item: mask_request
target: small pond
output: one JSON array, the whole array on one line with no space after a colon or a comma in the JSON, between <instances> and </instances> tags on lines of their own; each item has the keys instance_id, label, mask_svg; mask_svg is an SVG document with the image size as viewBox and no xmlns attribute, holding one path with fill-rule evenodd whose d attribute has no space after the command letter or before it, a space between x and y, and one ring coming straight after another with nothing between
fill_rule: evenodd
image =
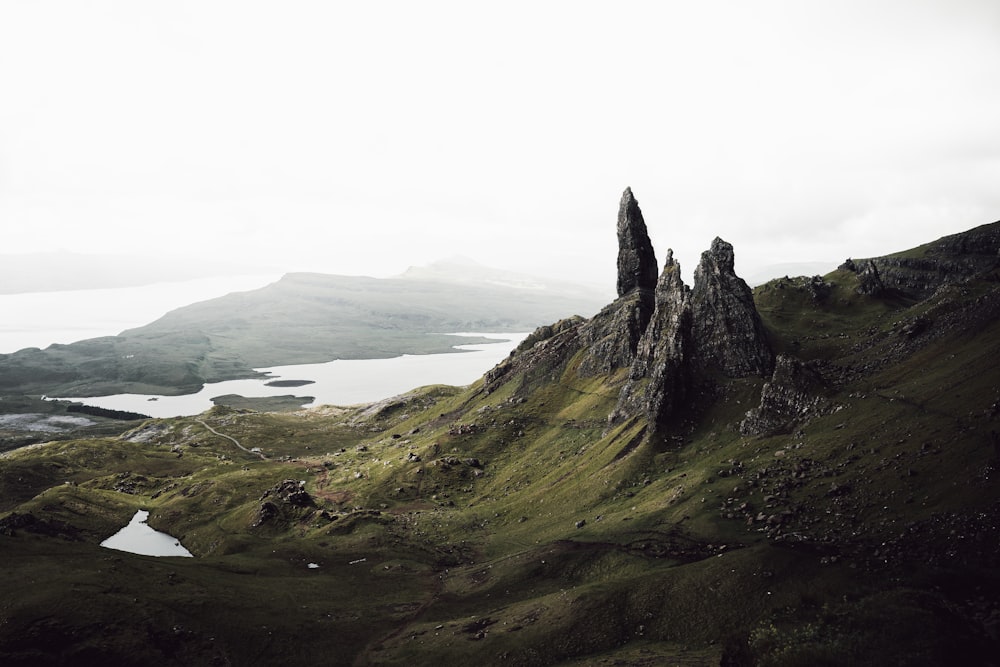
<instances>
[{"instance_id":1,"label":"small pond","mask_svg":"<svg viewBox=\"0 0 1000 667\"><path fill-rule=\"evenodd\" d=\"M193 557L192 553L182 546L177 539L165 533L153 529L145 523L149 516L149 512L144 510L138 510L127 526L102 542L99 546L141 555L158 556L170 556Z\"/></svg>"}]
</instances>

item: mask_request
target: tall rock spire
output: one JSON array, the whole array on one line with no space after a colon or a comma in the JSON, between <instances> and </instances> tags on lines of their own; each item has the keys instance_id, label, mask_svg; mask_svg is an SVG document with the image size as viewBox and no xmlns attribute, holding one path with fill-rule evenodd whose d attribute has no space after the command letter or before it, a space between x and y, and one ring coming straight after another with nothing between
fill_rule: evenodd
<instances>
[{"instance_id":1,"label":"tall rock spire","mask_svg":"<svg viewBox=\"0 0 1000 667\"><path fill-rule=\"evenodd\" d=\"M630 188L626 188L621 198L617 223L619 249L618 258L617 299L595 316L581 330L581 339L589 351L579 366L579 373L585 377L610 372L618 368L628 367L634 359L639 342L646 329L654 310L654 291L657 279L656 258L641 211Z\"/></svg>"},{"instance_id":2,"label":"tall rock spire","mask_svg":"<svg viewBox=\"0 0 1000 667\"><path fill-rule=\"evenodd\" d=\"M654 289L657 281L657 264L653 247L649 239L646 226L640 208L629 186L621 196L617 225L617 231L619 244L617 290L619 296L623 296L636 288Z\"/></svg>"},{"instance_id":3,"label":"tall rock spire","mask_svg":"<svg viewBox=\"0 0 1000 667\"><path fill-rule=\"evenodd\" d=\"M691 310L689 302L689 291L682 281L680 265L674 260L672 250L668 250L664 268L655 287L655 310L640 342L626 382L620 393L617 406L610 418L611 424L643 413L653 427L669 420L687 399L691 383L690 356L693 352L691 336Z\"/></svg>"}]
</instances>

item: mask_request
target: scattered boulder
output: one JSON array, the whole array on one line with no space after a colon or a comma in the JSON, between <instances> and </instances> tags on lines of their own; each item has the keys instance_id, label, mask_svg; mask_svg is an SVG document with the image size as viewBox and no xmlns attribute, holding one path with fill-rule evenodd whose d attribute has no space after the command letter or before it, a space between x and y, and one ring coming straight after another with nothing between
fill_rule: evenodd
<instances>
[{"instance_id":1,"label":"scattered boulder","mask_svg":"<svg viewBox=\"0 0 1000 667\"><path fill-rule=\"evenodd\" d=\"M256 528L268 523L275 523L283 519L288 520L294 520L302 517L312 512L317 506L312 496L305 490L306 482L287 479L280 482L264 492L260 499L261 503L251 522L251 527Z\"/></svg>"}]
</instances>

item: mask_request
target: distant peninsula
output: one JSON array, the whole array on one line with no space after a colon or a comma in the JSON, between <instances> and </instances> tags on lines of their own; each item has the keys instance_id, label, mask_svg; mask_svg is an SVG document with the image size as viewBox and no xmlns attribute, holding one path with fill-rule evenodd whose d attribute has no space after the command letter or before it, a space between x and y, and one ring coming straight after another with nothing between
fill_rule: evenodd
<instances>
[{"instance_id":1,"label":"distant peninsula","mask_svg":"<svg viewBox=\"0 0 1000 667\"><path fill-rule=\"evenodd\" d=\"M392 279L296 272L260 289L234 293L173 310L152 323L111 336L0 355L0 395L96 396L123 393L178 395L198 392L205 383L263 377L255 369L273 366L327 362L339 359L389 358L401 355L453 352L456 345L486 342L485 338L453 336L449 332L522 332L571 315L591 315L606 301L606 294L570 283L553 282L466 265L440 265L427 272L412 271Z\"/></svg>"}]
</instances>

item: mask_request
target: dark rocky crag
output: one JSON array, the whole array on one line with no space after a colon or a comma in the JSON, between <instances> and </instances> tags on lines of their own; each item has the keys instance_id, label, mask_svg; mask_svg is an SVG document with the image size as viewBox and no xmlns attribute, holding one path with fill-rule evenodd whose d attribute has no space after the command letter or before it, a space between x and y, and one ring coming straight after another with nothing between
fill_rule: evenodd
<instances>
[{"instance_id":1,"label":"dark rocky crag","mask_svg":"<svg viewBox=\"0 0 1000 667\"><path fill-rule=\"evenodd\" d=\"M666 261L655 291L655 310L651 321L642 337L626 383L620 394L618 404L609 419L613 423L626 418L644 415L651 424L663 423L668 420L677 408L684 404L692 382L690 358L693 349L690 292L681 279L680 266L673 258L672 250L668 250Z\"/></svg>"},{"instance_id":2,"label":"dark rocky crag","mask_svg":"<svg viewBox=\"0 0 1000 667\"><path fill-rule=\"evenodd\" d=\"M830 402L823 397L824 384L821 375L804 362L786 355L779 355L776 360L774 372L770 380L764 385L758 407L748 412L746 417L740 424L740 431L746 435L771 435L790 432L794 427L814 416L821 414L830 408Z\"/></svg>"},{"instance_id":3,"label":"dark rocky crag","mask_svg":"<svg viewBox=\"0 0 1000 667\"><path fill-rule=\"evenodd\" d=\"M620 200L617 227L619 247L618 262L617 292L619 297L626 295L634 289L652 290L657 284L657 264L654 250L649 238L646 225L637 201L630 188L626 188Z\"/></svg>"}]
</instances>

